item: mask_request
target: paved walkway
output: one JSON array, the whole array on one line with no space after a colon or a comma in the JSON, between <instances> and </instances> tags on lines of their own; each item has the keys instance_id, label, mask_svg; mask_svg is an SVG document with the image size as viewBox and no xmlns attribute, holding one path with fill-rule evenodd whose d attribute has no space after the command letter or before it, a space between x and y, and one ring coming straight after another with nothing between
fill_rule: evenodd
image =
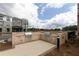
<instances>
[{"instance_id":1,"label":"paved walkway","mask_svg":"<svg viewBox=\"0 0 79 59\"><path fill-rule=\"evenodd\" d=\"M16 46L14 49L6 50L7 51L2 51L1 50L0 55L5 56L33 56L44 55L49 52L53 49L57 48L55 47L57 46L50 43L44 41L38 40L39 41L35 41L23 44L17 45Z\"/></svg>"}]
</instances>

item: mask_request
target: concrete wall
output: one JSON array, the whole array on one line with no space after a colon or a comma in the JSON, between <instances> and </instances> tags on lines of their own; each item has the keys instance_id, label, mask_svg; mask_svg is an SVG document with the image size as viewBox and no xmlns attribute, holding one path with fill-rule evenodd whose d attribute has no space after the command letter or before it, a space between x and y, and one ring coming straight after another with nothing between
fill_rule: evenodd
<instances>
[{"instance_id":1,"label":"concrete wall","mask_svg":"<svg viewBox=\"0 0 79 59\"><path fill-rule=\"evenodd\" d=\"M40 36L40 33L34 32L33 33L31 37L25 36L24 32L13 32L12 35L12 39L13 45L21 44L27 42L38 40L39 40Z\"/></svg>"},{"instance_id":2,"label":"concrete wall","mask_svg":"<svg viewBox=\"0 0 79 59\"><path fill-rule=\"evenodd\" d=\"M41 40L43 40L49 42L53 44L57 44L57 37L59 34L60 40L60 45L64 44L66 39L67 39L67 37L66 32L51 32L51 34L48 41L48 39L45 39L44 33L43 32L41 36Z\"/></svg>"},{"instance_id":3,"label":"concrete wall","mask_svg":"<svg viewBox=\"0 0 79 59\"><path fill-rule=\"evenodd\" d=\"M24 33L22 32L20 32L16 33L18 32L13 32L12 35L12 44L15 45L19 44L24 43L25 39Z\"/></svg>"},{"instance_id":4,"label":"concrete wall","mask_svg":"<svg viewBox=\"0 0 79 59\"><path fill-rule=\"evenodd\" d=\"M24 32L13 32L12 35L12 39L13 45L21 44L27 42L38 40L43 40L49 42L53 44L56 44L57 35L59 34L60 38L60 45L64 44L67 37L66 36L66 32L58 32L60 33L56 32L50 32L51 35L48 37L45 36L44 32L32 32L32 36L29 38L27 35L25 39L25 37Z\"/></svg>"}]
</instances>

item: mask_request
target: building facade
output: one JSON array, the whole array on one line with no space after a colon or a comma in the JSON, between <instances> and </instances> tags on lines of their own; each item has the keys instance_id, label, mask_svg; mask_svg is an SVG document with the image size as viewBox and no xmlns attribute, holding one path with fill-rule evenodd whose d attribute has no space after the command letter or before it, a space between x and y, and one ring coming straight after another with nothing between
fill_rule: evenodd
<instances>
[{"instance_id":1,"label":"building facade","mask_svg":"<svg viewBox=\"0 0 79 59\"><path fill-rule=\"evenodd\" d=\"M12 17L11 17L4 15L0 14L0 32L12 32Z\"/></svg>"},{"instance_id":2,"label":"building facade","mask_svg":"<svg viewBox=\"0 0 79 59\"><path fill-rule=\"evenodd\" d=\"M13 17L12 22L12 31L14 32L18 32L22 31L22 20L17 18Z\"/></svg>"},{"instance_id":3,"label":"building facade","mask_svg":"<svg viewBox=\"0 0 79 59\"><path fill-rule=\"evenodd\" d=\"M1 14L0 15L0 32L13 32L11 31L16 32L20 32L27 31L28 23L29 22L25 19L21 19L14 17L9 16Z\"/></svg>"},{"instance_id":4,"label":"building facade","mask_svg":"<svg viewBox=\"0 0 79 59\"><path fill-rule=\"evenodd\" d=\"M12 31L15 32L22 32L25 31L23 32L27 31L28 25L28 21L25 19L14 18L16 17L12 18Z\"/></svg>"}]
</instances>

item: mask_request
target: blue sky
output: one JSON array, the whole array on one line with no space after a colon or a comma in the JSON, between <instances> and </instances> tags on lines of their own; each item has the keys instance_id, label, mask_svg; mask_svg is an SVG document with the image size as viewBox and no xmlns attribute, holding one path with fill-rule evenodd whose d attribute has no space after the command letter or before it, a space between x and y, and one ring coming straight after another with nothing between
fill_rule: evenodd
<instances>
[{"instance_id":1,"label":"blue sky","mask_svg":"<svg viewBox=\"0 0 79 59\"><path fill-rule=\"evenodd\" d=\"M46 20L48 20L49 23L47 23L46 28L61 28L66 26L69 26L69 25L77 25L77 18L76 18L77 17L77 9L76 9L77 7L75 7L76 5L75 3L64 3L64 4L57 4L57 5L56 4L55 5L54 4L50 4L50 3L35 3L34 5L36 5L39 8L37 9L37 13L38 14L37 17L39 20L42 20L44 22L44 21L47 22ZM75 8L74 11L73 8ZM54 21L56 21L55 23ZM49 6L48 5L49 5ZM61 15L61 16L60 15ZM57 17L58 16L58 17ZM60 16L60 17L59 16ZM67 17L66 17L67 16ZM71 18L72 17L72 18Z\"/></svg>"},{"instance_id":2,"label":"blue sky","mask_svg":"<svg viewBox=\"0 0 79 59\"><path fill-rule=\"evenodd\" d=\"M36 6L38 6L38 18L42 20L45 20L50 19L55 16L61 13L65 13L71 10L71 7L75 5L74 3L70 3L64 4L64 6L60 8L50 7L45 8L44 12L41 14L41 11L43 7L46 7L47 3L35 3Z\"/></svg>"},{"instance_id":3,"label":"blue sky","mask_svg":"<svg viewBox=\"0 0 79 59\"><path fill-rule=\"evenodd\" d=\"M40 28L49 29L56 28L60 28L71 25L77 25L77 4L73 3L0 3L0 13L1 13L15 17L22 18L24 18L28 20L29 22L29 27Z\"/></svg>"}]
</instances>

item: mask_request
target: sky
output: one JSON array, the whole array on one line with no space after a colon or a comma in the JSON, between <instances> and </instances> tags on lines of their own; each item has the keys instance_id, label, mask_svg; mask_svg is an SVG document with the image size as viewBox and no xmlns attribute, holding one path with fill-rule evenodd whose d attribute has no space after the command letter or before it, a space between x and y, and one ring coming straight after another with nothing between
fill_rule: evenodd
<instances>
[{"instance_id":1,"label":"sky","mask_svg":"<svg viewBox=\"0 0 79 59\"><path fill-rule=\"evenodd\" d=\"M75 3L0 3L0 13L1 13L11 16L20 18L24 18L28 20L29 24L29 27L40 28L47 29L60 28L71 25L77 25L77 4Z\"/></svg>"}]
</instances>

